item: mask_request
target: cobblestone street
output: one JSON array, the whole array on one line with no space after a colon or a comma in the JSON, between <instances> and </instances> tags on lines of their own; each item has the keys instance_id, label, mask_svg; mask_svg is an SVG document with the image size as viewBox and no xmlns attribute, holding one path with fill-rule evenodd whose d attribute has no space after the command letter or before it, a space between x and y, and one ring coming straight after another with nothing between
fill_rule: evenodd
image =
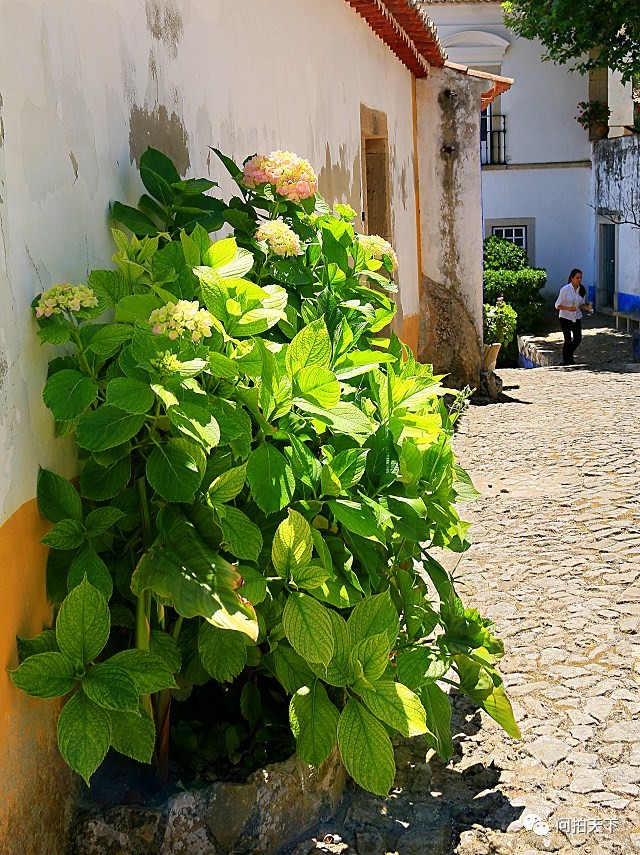
<instances>
[{"instance_id":1,"label":"cobblestone street","mask_svg":"<svg viewBox=\"0 0 640 855\"><path fill-rule=\"evenodd\" d=\"M399 745L397 789L387 801L348 789L340 814L292 850L298 855L319 849L349 855L456 853L460 855L531 855L539 851L596 855L640 851L640 553L639 471L640 467L640 366L608 362L604 329L591 364L530 370L499 370L504 386L501 402L468 409L454 443L462 465L469 471L482 497L465 511L473 523L473 548L463 556L449 556L463 598L494 619L507 651L500 665L522 734L521 743L506 737L493 721L457 698L453 701L457 751L449 765L426 756L420 740ZM612 333L612 348L619 349L620 334ZM624 353L632 354L628 336Z\"/></svg>"}]
</instances>

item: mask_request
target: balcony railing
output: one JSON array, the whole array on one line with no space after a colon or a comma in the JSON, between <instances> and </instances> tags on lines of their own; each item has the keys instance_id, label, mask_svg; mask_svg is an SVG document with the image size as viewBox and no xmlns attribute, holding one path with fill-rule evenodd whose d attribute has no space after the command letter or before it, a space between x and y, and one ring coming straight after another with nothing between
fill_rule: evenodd
<instances>
[{"instance_id":1,"label":"balcony railing","mask_svg":"<svg viewBox=\"0 0 640 855\"><path fill-rule=\"evenodd\" d=\"M481 164L485 165L506 164L506 159L505 139L506 133L506 116L492 113L489 106L481 115Z\"/></svg>"}]
</instances>

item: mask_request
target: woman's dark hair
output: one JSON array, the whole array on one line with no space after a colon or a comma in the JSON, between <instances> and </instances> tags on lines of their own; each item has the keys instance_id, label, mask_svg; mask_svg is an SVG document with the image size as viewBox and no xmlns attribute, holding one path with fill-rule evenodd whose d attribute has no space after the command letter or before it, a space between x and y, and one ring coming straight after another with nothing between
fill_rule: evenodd
<instances>
[{"instance_id":1,"label":"woman's dark hair","mask_svg":"<svg viewBox=\"0 0 640 855\"><path fill-rule=\"evenodd\" d=\"M582 272L579 268L576 268L572 269L569 275L569 277L567 281L567 284L569 284L574 276L579 273L583 273Z\"/></svg>"},{"instance_id":2,"label":"woman's dark hair","mask_svg":"<svg viewBox=\"0 0 640 855\"><path fill-rule=\"evenodd\" d=\"M578 292L581 297L585 297L586 295L586 289L584 285L580 284L578 290Z\"/></svg>"}]
</instances>

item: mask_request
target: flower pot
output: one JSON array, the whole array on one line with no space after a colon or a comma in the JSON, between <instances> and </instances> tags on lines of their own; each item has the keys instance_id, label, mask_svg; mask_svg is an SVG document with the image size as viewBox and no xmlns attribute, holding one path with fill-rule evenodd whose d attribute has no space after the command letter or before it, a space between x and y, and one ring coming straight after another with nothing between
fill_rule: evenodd
<instances>
[{"instance_id":1,"label":"flower pot","mask_svg":"<svg viewBox=\"0 0 640 855\"><path fill-rule=\"evenodd\" d=\"M499 351L501 347L501 343L484 344L484 353L482 366L483 370L493 371L496 367L496 363Z\"/></svg>"},{"instance_id":2,"label":"flower pot","mask_svg":"<svg viewBox=\"0 0 640 855\"><path fill-rule=\"evenodd\" d=\"M598 124L596 125L591 125L589 128L589 140L598 140L608 138L609 128L608 124Z\"/></svg>"}]
</instances>

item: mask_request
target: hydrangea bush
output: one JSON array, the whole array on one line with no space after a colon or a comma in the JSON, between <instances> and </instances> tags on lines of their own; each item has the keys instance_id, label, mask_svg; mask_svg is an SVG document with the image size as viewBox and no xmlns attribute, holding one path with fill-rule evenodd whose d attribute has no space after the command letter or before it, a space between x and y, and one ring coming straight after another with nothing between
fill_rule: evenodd
<instances>
[{"instance_id":1,"label":"hydrangea bush","mask_svg":"<svg viewBox=\"0 0 640 855\"><path fill-rule=\"evenodd\" d=\"M181 179L170 159L150 148L139 162L144 190L137 209L115 202L112 213L134 236L114 228L116 269L93 270L86 286L58 285L33 301L41 341L64 347L50 362L44 397L59 435L74 434L82 466L78 486L50 471L40 471L37 494L40 511L54 525L42 541L48 546L47 591L56 608L56 624L33 639L19 639L20 666L11 673L16 686L39 698L68 696L58 720L58 743L64 759L88 782L110 748L167 772L171 705L183 704L193 688L212 681L236 712L220 737L214 727L203 743L179 725L172 736L208 758L240 756L246 743L270 745L287 719L301 760L319 766L337 746L348 772L366 789L385 795L395 780L392 734L421 735L445 758L452 753L449 700L442 686L451 683L485 709L514 737L519 734L495 664L503 649L489 622L460 601L451 576L429 552L432 546L463 552L469 542L456 506L476 496L469 477L456 463L451 444L457 408L446 408L441 381L396 338L380 334L393 318L395 253L386 240L355 234L350 206L328 207L317 193L317 180L308 162L283 151L253 158L242 169L218 152L240 191L228 204L208 194L214 183L204 179ZM214 241L208 235L226 223L233 234Z\"/></svg>"}]
</instances>

